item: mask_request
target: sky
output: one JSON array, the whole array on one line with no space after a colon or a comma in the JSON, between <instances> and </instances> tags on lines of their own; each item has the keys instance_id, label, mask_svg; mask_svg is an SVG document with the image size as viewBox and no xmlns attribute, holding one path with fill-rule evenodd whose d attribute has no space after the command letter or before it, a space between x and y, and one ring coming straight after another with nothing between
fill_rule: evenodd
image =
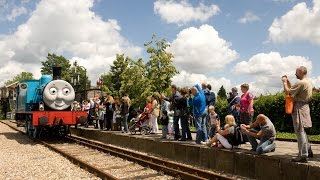
<instances>
[{"instance_id":1,"label":"sky","mask_svg":"<svg viewBox=\"0 0 320 180\"><path fill-rule=\"evenodd\" d=\"M173 53L174 57L173 62L180 73L171 79L179 86L190 86L204 82L210 83L216 92L222 85L229 91L234 86L238 87L244 83L248 83L253 94L266 94L279 92L282 88L281 75L288 75L292 82L295 82L295 69L302 65L308 67L308 76L315 87L320 88L320 0L308 0L304 1L292 0L244 0L240 1L220 0L91 0L70 0L66 1L46 0L0 0L0 87L6 81L23 71L32 72L36 78L40 77L41 61L46 60L47 53L53 53L64 56L72 63L76 61L87 69L89 78L93 86L100 75L108 71L117 54L124 54L135 59L142 58L147 61L149 57L143 44L151 40L152 33L159 39L165 38L170 44L169 52Z\"/></svg>"}]
</instances>

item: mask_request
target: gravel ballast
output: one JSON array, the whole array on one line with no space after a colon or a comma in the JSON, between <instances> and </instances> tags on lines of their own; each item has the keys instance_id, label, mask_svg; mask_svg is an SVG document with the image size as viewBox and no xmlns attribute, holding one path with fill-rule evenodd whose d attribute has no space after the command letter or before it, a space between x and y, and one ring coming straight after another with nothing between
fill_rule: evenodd
<instances>
[{"instance_id":1,"label":"gravel ballast","mask_svg":"<svg viewBox=\"0 0 320 180\"><path fill-rule=\"evenodd\" d=\"M60 155L39 144L34 143L33 141L26 136L13 130L6 125L0 122L0 179L15 179L13 180L22 179L101 179L73 164L69 161Z\"/></svg>"}]
</instances>

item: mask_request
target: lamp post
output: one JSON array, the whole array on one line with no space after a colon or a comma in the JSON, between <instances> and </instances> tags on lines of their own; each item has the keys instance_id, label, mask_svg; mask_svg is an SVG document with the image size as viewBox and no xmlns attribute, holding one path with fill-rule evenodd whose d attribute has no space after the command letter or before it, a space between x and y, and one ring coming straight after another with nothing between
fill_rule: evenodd
<instances>
[{"instance_id":1,"label":"lamp post","mask_svg":"<svg viewBox=\"0 0 320 180\"><path fill-rule=\"evenodd\" d=\"M78 65L77 61L76 60L73 64L74 68L71 76L71 84L75 87L76 91L77 92L78 92L81 86L80 81L80 69L82 69L85 73L85 79L84 84L85 82L84 89L84 95L85 93L84 98L86 99L87 82L87 69L85 67Z\"/></svg>"}]
</instances>

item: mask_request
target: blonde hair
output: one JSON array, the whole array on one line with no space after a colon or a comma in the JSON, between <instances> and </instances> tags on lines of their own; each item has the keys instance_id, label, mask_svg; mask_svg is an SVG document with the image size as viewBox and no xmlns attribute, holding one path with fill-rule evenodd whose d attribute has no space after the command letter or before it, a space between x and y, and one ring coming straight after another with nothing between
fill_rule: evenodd
<instances>
[{"instance_id":1,"label":"blonde hair","mask_svg":"<svg viewBox=\"0 0 320 180\"><path fill-rule=\"evenodd\" d=\"M226 125L227 124L231 126L235 126L236 125L234 116L230 115L227 115L225 118Z\"/></svg>"},{"instance_id":2,"label":"blonde hair","mask_svg":"<svg viewBox=\"0 0 320 180\"><path fill-rule=\"evenodd\" d=\"M245 88L245 89L249 90L249 84L243 84L242 83L241 88Z\"/></svg>"},{"instance_id":3,"label":"blonde hair","mask_svg":"<svg viewBox=\"0 0 320 180\"><path fill-rule=\"evenodd\" d=\"M210 105L208 109L211 110L215 110L215 107L212 105Z\"/></svg>"}]
</instances>

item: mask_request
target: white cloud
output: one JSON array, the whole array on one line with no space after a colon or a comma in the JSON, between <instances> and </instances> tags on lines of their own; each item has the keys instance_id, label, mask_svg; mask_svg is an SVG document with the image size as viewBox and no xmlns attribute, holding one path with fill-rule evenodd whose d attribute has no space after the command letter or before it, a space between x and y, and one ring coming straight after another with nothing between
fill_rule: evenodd
<instances>
[{"instance_id":1,"label":"white cloud","mask_svg":"<svg viewBox=\"0 0 320 180\"><path fill-rule=\"evenodd\" d=\"M182 70L180 73L172 78L173 84L175 84L179 87L190 87L195 85L196 84L202 85L200 84L204 82L205 82L211 85L213 91L218 92L218 91L223 84L224 87L227 91L231 89L231 82L229 79L223 78L219 78L219 79L209 76L209 77L203 74L192 73Z\"/></svg>"},{"instance_id":2,"label":"white cloud","mask_svg":"<svg viewBox=\"0 0 320 180\"><path fill-rule=\"evenodd\" d=\"M320 88L320 76L316 77L314 77L310 79L312 83L314 86L314 87L319 88Z\"/></svg>"},{"instance_id":3,"label":"white cloud","mask_svg":"<svg viewBox=\"0 0 320 180\"><path fill-rule=\"evenodd\" d=\"M252 79L251 84L261 90L261 92L268 93L276 92L282 89L281 78L282 75L288 75L289 79L295 81L295 71L297 67L302 66L307 67L310 75L312 71L312 62L305 57L299 56L291 56L283 57L277 52L271 52L267 54L263 53L257 54L251 57L248 61L244 61L240 62L235 66L234 70L236 74L241 75L247 75Z\"/></svg>"},{"instance_id":4,"label":"white cloud","mask_svg":"<svg viewBox=\"0 0 320 180\"><path fill-rule=\"evenodd\" d=\"M7 35L0 35L0 62L2 66L0 68L0 85L9 78L11 78L20 71L30 71L35 74L39 74L41 64L40 61L43 61L48 53L55 53L59 55L68 54L73 60L78 58L80 65L84 66L88 69L90 81L95 82L100 74L106 71L110 63L114 60L116 53L124 53L129 56L135 56L141 53L141 48L130 44L120 33L121 28L115 20L110 19L105 21L90 10L93 5L94 0L70 0L66 1L44 0L38 3L36 9L32 12L30 17L25 24L21 24L14 33ZM20 69L15 68L20 66Z\"/></svg>"},{"instance_id":5,"label":"white cloud","mask_svg":"<svg viewBox=\"0 0 320 180\"><path fill-rule=\"evenodd\" d=\"M216 71L223 70L224 66L229 63L235 60L238 56L235 50L230 49L231 43L230 43L219 37L218 33L212 26L208 25L203 25L199 28L191 27L183 30L178 34L176 39L172 42L169 50L173 53L175 57L173 61L177 68L185 70L191 73L196 73L207 74L212 73Z\"/></svg>"},{"instance_id":6,"label":"white cloud","mask_svg":"<svg viewBox=\"0 0 320 180\"><path fill-rule=\"evenodd\" d=\"M269 37L273 42L278 43L287 42L297 40L304 40L312 42L320 45L320 0L314 0L312 8L307 7L306 2L299 3L292 8L291 10L281 17L274 20L272 24L269 28Z\"/></svg>"},{"instance_id":7,"label":"white cloud","mask_svg":"<svg viewBox=\"0 0 320 180\"><path fill-rule=\"evenodd\" d=\"M24 7L16 7L12 9L11 13L6 16L6 19L9 21L15 21L16 18L20 16L28 13L27 9Z\"/></svg>"},{"instance_id":8,"label":"white cloud","mask_svg":"<svg viewBox=\"0 0 320 180\"><path fill-rule=\"evenodd\" d=\"M259 21L261 21L260 17L259 17L251 12L249 11L245 13L244 16L239 19L238 20L239 23L245 24L254 22Z\"/></svg>"},{"instance_id":9,"label":"white cloud","mask_svg":"<svg viewBox=\"0 0 320 180\"><path fill-rule=\"evenodd\" d=\"M180 25L186 24L187 23L191 21L196 21L205 22L211 17L215 15L220 11L218 6L213 4L209 5L204 5L206 4L200 3L197 7L193 7L187 0L175 1L177 0L159 0L154 2L154 10L155 14L161 15L159 16L168 23L174 23Z\"/></svg>"}]
</instances>

